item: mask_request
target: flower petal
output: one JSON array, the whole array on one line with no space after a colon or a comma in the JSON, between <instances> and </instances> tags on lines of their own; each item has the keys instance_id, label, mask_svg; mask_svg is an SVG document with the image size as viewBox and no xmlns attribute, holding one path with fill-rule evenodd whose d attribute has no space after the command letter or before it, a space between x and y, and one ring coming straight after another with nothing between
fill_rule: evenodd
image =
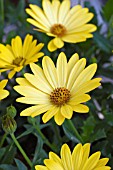
<instances>
[{"instance_id":1,"label":"flower petal","mask_svg":"<svg viewBox=\"0 0 113 170\"><path fill-rule=\"evenodd\" d=\"M79 105L73 106L72 107L75 112L81 113L85 113L89 112L89 108L85 105L81 104L77 104Z\"/></svg>"},{"instance_id":2,"label":"flower petal","mask_svg":"<svg viewBox=\"0 0 113 170\"><path fill-rule=\"evenodd\" d=\"M61 40L62 39L57 37L53 39L53 41L54 45L58 48L62 48L64 46L64 42Z\"/></svg>"},{"instance_id":3,"label":"flower petal","mask_svg":"<svg viewBox=\"0 0 113 170\"><path fill-rule=\"evenodd\" d=\"M61 110L59 108L59 111L55 114L54 119L58 126L59 124L59 126L62 125L65 119L65 117L61 114Z\"/></svg>"},{"instance_id":4,"label":"flower petal","mask_svg":"<svg viewBox=\"0 0 113 170\"><path fill-rule=\"evenodd\" d=\"M70 119L71 119L71 118L73 114L73 112L72 107L66 104L62 106L61 107L61 113L65 118Z\"/></svg>"},{"instance_id":5,"label":"flower petal","mask_svg":"<svg viewBox=\"0 0 113 170\"><path fill-rule=\"evenodd\" d=\"M45 75L45 76L49 82L50 84L54 89L58 87L58 80L56 70L54 63L49 57L45 56L42 61L43 70Z\"/></svg>"},{"instance_id":6,"label":"flower petal","mask_svg":"<svg viewBox=\"0 0 113 170\"><path fill-rule=\"evenodd\" d=\"M58 57L57 62L57 71L58 81L59 87L65 87L66 82L67 78L67 60L65 54L62 52L61 52Z\"/></svg>"},{"instance_id":7,"label":"flower petal","mask_svg":"<svg viewBox=\"0 0 113 170\"><path fill-rule=\"evenodd\" d=\"M72 161L71 152L67 144L64 144L61 149L61 159L63 166L65 170L72 170L73 169L72 166Z\"/></svg>"},{"instance_id":8,"label":"flower petal","mask_svg":"<svg viewBox=\"0 0 113 170\"><path fill-rule=\"evenodd\" d=\"M48 44L48 50L51 52L55 51L58 47L56 46L55 45L53 41L55 39L52 39Z\"/></svg>"}]
</instances>

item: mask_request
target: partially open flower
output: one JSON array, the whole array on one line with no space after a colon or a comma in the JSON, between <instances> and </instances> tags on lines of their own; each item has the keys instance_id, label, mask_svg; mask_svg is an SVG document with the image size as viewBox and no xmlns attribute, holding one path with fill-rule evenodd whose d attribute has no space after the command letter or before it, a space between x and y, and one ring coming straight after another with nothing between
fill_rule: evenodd
<instances>
[{"instance_id":1,"label":"partially open flower","mask_svg":"<svg viewBox=\"0 0 113 170\"><path fill-rule=\"evenodd\" d=\"M62 51L62 53L60 53L57 60L57 64L56 69L52 60L47 56L44 57L42 61L42 65L43 69L41 69L38 65L34 64L35 63L30 64L31 69L34 74L30 74L28 73L24 74L25 78L18 78L16 79L17 81L20 85L15 86L14 89L19 93L24 96L17 99L17 102L29 104L33 104L36 106L33 106L22 111L20 115L23 116L29 116L34 117L42 113L46 112L43 116L42 118L44 123L48 122L54 115L55 122L59 125L60 125L64 122L65 118L70 119L72 118L73 112L74 111L80 113L87 113L90 109L85 105L83 103L88 101L91 98L87 93L100 86L100 82L101 78L96 78L92 80L91 80L95 73L97 68L97 64L92 64L89 66L85 68L86 64L86 60L87 59L83 58L79 60L79 58L78 54L74 54L70 59L68 63L65 55Z\"/></svg>"},{"instance_id":2,"label":"partially open flower","mask_svg":"<svg viewBox=\"0 0 113 170\"><path fill-rule=\"evenodd\" d=\"M77 144L74 149L72 153L71 153L70 149L67 144L64 144L61 149L60 156L61 154L61 159L59 156L52 152L49 153L49 159L45 159L44 162L45 166L40 165L36 165L35 168L37 170L108 170L112 169L108 166L106 166L107 163L109 159L107 158L100 158L101 153L99 152L100 151L96 152L90 156L89 157L90 151L90 145L91 144L87 143L82 146L82 144Z\"/></svg>"},{"instance_id":3,"label":"partially open flower","mask_svg":"<svg viewBox=\"0 0 113 170\"><path fill-rule=\"evenodd\" d=\"M10 73L8 75L9 78L12 78L15 74L16 72L20 72L23 68L25 66L31 63L39 61L38 60L38 58L42 57L44 54L41 52L40 51L44 45L43 43L39 43L37 46L37 40L34 40L33 42L33 36L28 34L25 38L23 45L22 44L22 38L21 40L20 36L16 36L16 37L12 39L11 44L12 45L6 45L0 44L0 72L4 72L5 71L10 70Z\"/></svg>"},{"instance_id":4,"label":"partially open flower","mask_svg":"<svg viewBox=\"0 0 113 170\"><path fill-rule=\"evenodd\" d=\"M52 2L49 0L42 0L42 4L43 10L39 7L36 5L30 4L30 9L28 8L27 7L26 12L34 19L28 18L27 21L38 28L37 30L45 33L49 36L54 37L49 43L48 45L48 49L51 51L55 51L56 49L61 48L64 46L64 42L72 43L76 43L86 41L87 38L92 38L93 36L94 35L90 34L96 30L96 26L92 24L87 24L93 17L93 13L89 12L88 8L82 8L82 6L81 5L77 5L70 9L70 0L63 0L61 3L60 0L52 0Z\"/></svg>"}]
</instances>

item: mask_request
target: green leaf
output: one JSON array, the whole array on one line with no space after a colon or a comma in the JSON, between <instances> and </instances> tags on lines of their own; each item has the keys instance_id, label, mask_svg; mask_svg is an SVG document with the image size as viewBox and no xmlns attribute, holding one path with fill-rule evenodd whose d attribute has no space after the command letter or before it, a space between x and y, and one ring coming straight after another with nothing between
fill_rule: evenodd
<instances>
[{"instance_id":1,"label":"green leaf","mask_svg":"<svg viewBox=\"0 0 113 170\"><path fill-rule=\"evenodd\" d=\"M15 160L16 164L18 168L18 170L27 170L27 168L20 160L16 159Z\"/></svg>"},{"instance_id":2,"label":"green leaf","mask_svg":"<svg viewBox=\"0 0 113 170\"><path fill-rule=\"evenodd\" d=\"M77 137L75 132L73 128L70 124L68 120L65 120L65 121L62 126L65 134L68 138L76 143L79 143L80 141Z\"/></svg>"},{"instance_id":3,"label":"green leaf","mask_svg":"<svg viewBox=\"0 0 113 170\"><path fill-rule=\"evenodd\" d=\"M110 18L113 13L113 0L108 0L103 8L103 13L106 20L109 21Z\"/></svg>"},{"instance_id":4,"label":"green leaf","mask_svg":"<svg viewBox=\"0 0 113 170\"><path fill-rule=\"evenodd\" d=\"M94 134L90 137L91 141L89 142L92 142L97 141L101 139L106 138L106 134L104 129L100 129L97 131L94 132L96 133L92 133Z\"/></svg>"},{"instance_id":5,"label":"green leaf","mask_svg":"<svg viewBox=\"0 0 113 170\"><path fill-rule=\"evenodd\" d=\"M11 165L3 164L0 165L0 170L17 170L17 168Z\"/></svg>"},{"instance_id":6,"label":"green leaf","mask_svg":"<svg viewBox=\"0 0 113 170\"><path fill-rule=\"evenodd\" d=\"M111 53L112 51L112 46L110 44L109 40L107 39L102 35L98 32L95 32L94 34L94 38L93 38L96 44L99 46L101 50L107 53Z\"/></svg>"}]
</instances>

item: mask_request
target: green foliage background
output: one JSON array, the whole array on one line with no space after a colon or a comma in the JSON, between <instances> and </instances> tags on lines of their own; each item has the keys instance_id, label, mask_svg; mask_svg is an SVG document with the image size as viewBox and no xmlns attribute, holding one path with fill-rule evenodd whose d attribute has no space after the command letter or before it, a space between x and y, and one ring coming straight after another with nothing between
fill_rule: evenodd
<instances>
[{"instance_id":1,"label":"green foliage background","mask_svg":"<svg viewBox=\"0 0 113 170\"><path fill-rule=\"evenodd\" d=\"M0 0L0 43L7 44L11 42L11 39L17 35L19 35L24 39L25 35L29 33L33 35L36 40L37 38L39 42L45 43L43 50L45 54L50 56L55 63L59 52L64 51L69 59L73 53L77 52L81 58L84 57L87 59L87 65L96 62L98 65L98 70L95 77L103 77L102 86L92 92L91 95L92 99L87 103L91 111L87 114L79 114L75 113L72 119L74 125L81 135L85 142L91 142L91 153L95 152L100 150L102 154L101 157L110 157L109 165L113 168L113 52L112 54L113 46L113 0L108 0L104 7L103 6L101 15L103 19L107 26L107 30L102 33L100 31L102 26L97 26L98 28L94 34L94 38L90 39L83 43L75 44L67 44L61 49L51 53L47 49L47 44L50 39L45 34L36 32L30 24L26 22L27 14L25 13L25 9L29 3L33 3L41 6L41 0L19 0L15 1L7 0ZM59 127L55 124L54 120L49 121L47 124L43 124L41 120L41 116L36 117L35 119L22 117L18 116L20 112L27 107L27 105L16 103L15 100L19 95L13 90L13 86L16 84L15 79L16 77L21 76L26 72L30 72L29 66L20 73L16 75L13 79L8 82L7 88L10 92L10 96L0 102L0 118L6 113L6 108L12 104L17 110L17 115L15 119L18 127L15 133L20 143L29 157L32 161L34 165L39 164L43 164L43 159L48 158L48 152L52 150L58 154L63 143L68 143L71 149L79 142L72 127L68 121L66 120L63 125ZM4 134L1 123L0 121L0 170L25 170L29 169L24 159L18 150L15 146L10 136ZM89 8L95 15L94 19L91 22L97 25L97 17L96 12L93 7L91 7L89 3L85 3ZM7 74L3 72L1 78L7 78ZM43 137L46 137L51 144L53 149L49 146L47 140ZM39 131L35 127L39 128L45 136L41 135ZM41 64L41 58L38 64L42 65ZM5 139L2 145L3 138Z\"/></svg>"}]
</instances>

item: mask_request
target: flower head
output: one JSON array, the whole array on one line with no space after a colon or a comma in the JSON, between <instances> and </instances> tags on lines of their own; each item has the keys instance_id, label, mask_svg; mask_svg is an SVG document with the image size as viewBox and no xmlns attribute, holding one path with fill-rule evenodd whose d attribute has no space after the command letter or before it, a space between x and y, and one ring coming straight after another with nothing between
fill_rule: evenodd
<instances>
[{"instance_id":1,"label":"flower head","mask_svg":"<svg viewBox=\"0 0 113 170\"><path fill-rule=\"evenodd\" d=\"M96 30L96 26L92 24L87 24L93 17L93 13L90 13L88 9L89 8L82 8L82 6L81 5L77 5L73 7L70 10L70 0L63 0L61 3L60 0L52 0L52 2L49 0L42 0L42 4L43 10L39 7L36 5L30 4L30 8L27 8L26 11L33 19L29 18L26 20L33 25L38 28L37 30L45 33L49 36L54 37L48 44L48 48L50 51L54 51L59 48L61 48L64 46L64 42L72 43L76 43L86 41L87 38L92 38L93 36L94 35L90 34Z\"/></svg>"},{"instance_id":2,"label":"flower head","mask_svg":"<svg viewBox=\"0 0 113 170\"><path fill-rule=\"evenodd\" d=\"M84 58L83 58L79 60L79 58L78 54L74 54L70 59L68 63L66 57L62 51L58 56L56 68L52 60L47 56L44 57L42 61L42 65L43 69L34 63L30 64L31 69L34 74L24 73L25 78L18 78L16 79L17 81L20 85L15 86L14 89L19 93L24 96L17 99L17 102L25 103L29 104L33 104L36 106L33 106L22 111L20 115L23 116L29 116L34 117L44 112L46 112L43 116L42 118L44 123L48 122L54 115L55 122L59 125L60 125L64 122L65 118L70 119L72 118L73 112L73 111L81 113L86 113L90 110L89 109L86 105L80 103L83 103L89 100L90 100L90 96L86 93L100 86L100 82L101 78L96 78L92 80L91 80L95 73L97 68L97 64L92 64L89 66L85 68L86 63L86 59Z\"/></svg>"},{"instance_id":3,"label":"flower head","mask_svg":"<svg viewBox=\"0 0 113 170\"><path fill-rule=\"evenodd\" d=\"M67 144L64 144L61 149L60 156L61 154L61 159L59 156L52 152L49 153L49 159L45 159L44 162L45 166L40 165L36 165L35 168L37 170L51 170L55 169L60 170L108 170L112 169L108 166L106 166L107 163L109 159L108 158L104 158L100 159L100 157L101 153L99 151L95 153L90 156L89 155L90 149L90 145L91 144L87 143L82 146L82 144L77 144L74 149L72 153L72 155L70 149Z\"/></svg>"},{"instance_id":4,"label":"flower head","mask_svg":"<svg viewBox=\"0 0 113 170\"><path fill-rule=\"evenodd\" d=\"M6 85L8 81L9 80L3 79L5 80L0 81L0 100L4 99L5 98L9 95L9 93L6 89L5 91L4 88Z\"/></svg>"},{"instance_id":5,"label":"flower head","mask_svg":"<svg viewBox=\"0 0 113 170\"><path fill-rule=\"evenodd\" d=\"M34 40L33 42L33 36L28 34L25 38L23 45L22 44L22 38L21 40L20 36L16 36L16 37L12 39L11 44L12 45L6 45L0 44L0 72L4 72L5 71L10 70L8 77L11 78L15 75L16 72L18 72L23 69L23 67L31 63L39 61L38 60L38 58L42 57L44 54L41 52L39 52L42 48L44 45L43 43L39 43L37 46L37 40Z\"/></svg>"}]
</instances>

